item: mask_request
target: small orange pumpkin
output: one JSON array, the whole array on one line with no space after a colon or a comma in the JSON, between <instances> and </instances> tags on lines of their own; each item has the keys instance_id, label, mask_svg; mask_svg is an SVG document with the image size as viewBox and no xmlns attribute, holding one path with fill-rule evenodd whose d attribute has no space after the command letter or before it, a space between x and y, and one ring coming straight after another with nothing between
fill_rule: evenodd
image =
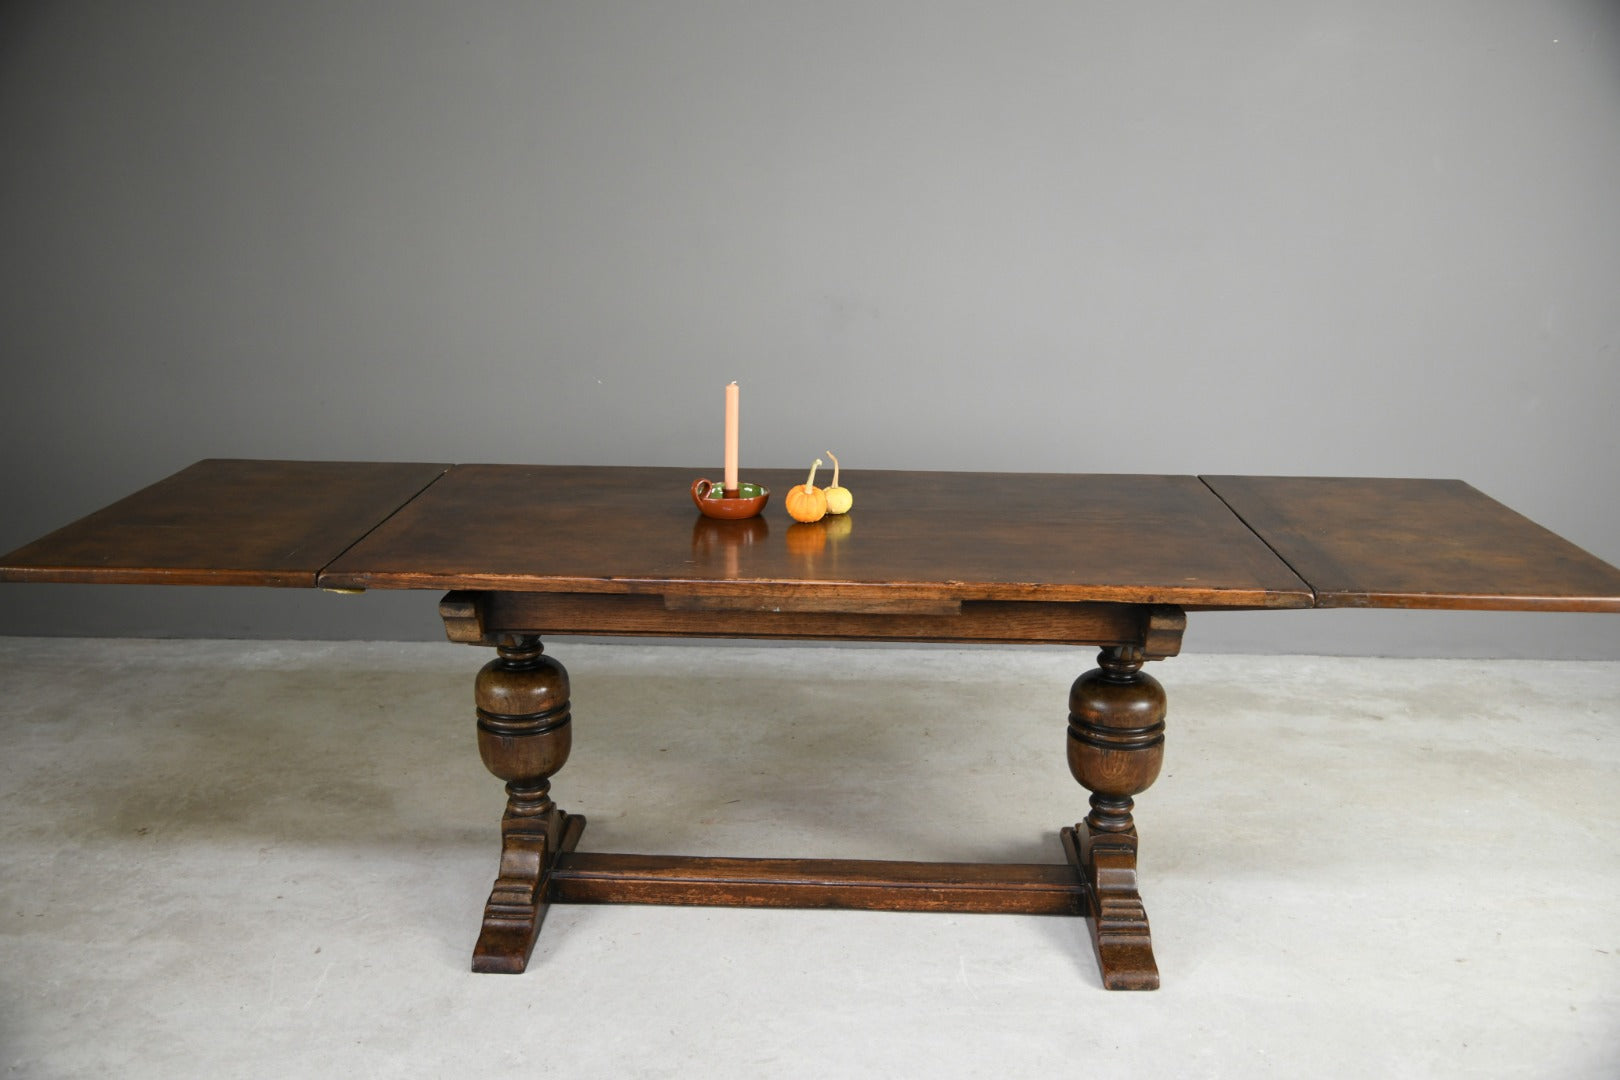
<instances>
[{"instance_id":1,"label":"small orange pumpkin","mask_svg":"<svg viewBox=\"0 0 1620 1080\"><path fill-rule=\"evenodd\" d=\"M784 505L789 515L799 522L808 523L818 521L827 514L827 499L825 493L813 483L816 471L823 462L817 457L811 468L806 483L790 488L784 499Z\"/></svg>"}]
</instances>

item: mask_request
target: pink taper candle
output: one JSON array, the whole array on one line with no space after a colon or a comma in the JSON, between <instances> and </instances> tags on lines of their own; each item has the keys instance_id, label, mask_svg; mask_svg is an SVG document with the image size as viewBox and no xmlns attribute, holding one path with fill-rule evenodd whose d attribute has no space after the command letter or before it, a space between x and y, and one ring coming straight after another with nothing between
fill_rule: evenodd
<instances>
[{"instance_id":1,"label":"pink taper candle","mask_svg":"<svg viewBox=\"0 0 1620 1080\"><path fill-rule=\"evenodd\" d=\"M725 387L725 430L724 491L727 496L734 496L739 488L739 386L734 380Z\"/></svg>"}]
</instances>

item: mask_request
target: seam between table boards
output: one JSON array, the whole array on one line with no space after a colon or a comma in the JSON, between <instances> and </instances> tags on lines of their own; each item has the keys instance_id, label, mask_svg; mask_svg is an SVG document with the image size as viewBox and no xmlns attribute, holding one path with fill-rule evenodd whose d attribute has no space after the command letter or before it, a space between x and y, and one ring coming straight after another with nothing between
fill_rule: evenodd
<instances>
[{"instance_id":1,"label":"seam between table boards","mask_svg":"<svg viewBox=\"0 0 1620 1080\"><path fill-rule=\"evenodd\" d=\"M314 587L318 588L322 587L322 579L329 569L348 553L417 499L455 468L453 464L445 467L436 475L363 533L348 544L317 571L314 577Z\"/></svg>"},{"instance_id":2,"label":"seam between table boards","mask_svg":"<svg viewBox=\"0 0 1620 1080\"><path fill-rule=\"evenodd\" d=\"M1315 586L1262 534L1210 483L1207 477L1199 475L1198 480L1265 546L1311 593L1313 609L1321 607L1321 597Z\"/></svg>"}]
</instances>

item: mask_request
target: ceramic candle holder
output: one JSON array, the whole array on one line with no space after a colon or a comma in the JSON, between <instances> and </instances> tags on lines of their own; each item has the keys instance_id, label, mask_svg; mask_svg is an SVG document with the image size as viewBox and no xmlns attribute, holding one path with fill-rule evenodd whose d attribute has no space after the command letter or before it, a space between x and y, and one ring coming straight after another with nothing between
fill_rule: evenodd
<instances>
[{"instance_id":1,"label":"ceramic candle holder","mask_svg":"<svg viewBox=\"0 0 1620 1080\"><path fill-rule=\"evenodd\" d=\"M695 505L707 517L730 520L744 519L759 515L769 499L769 489L755 484L741 483L736 493L728 497L721 485L707 479L697 479L691 486L691 496Z\"/></svg>"}]
</instances>

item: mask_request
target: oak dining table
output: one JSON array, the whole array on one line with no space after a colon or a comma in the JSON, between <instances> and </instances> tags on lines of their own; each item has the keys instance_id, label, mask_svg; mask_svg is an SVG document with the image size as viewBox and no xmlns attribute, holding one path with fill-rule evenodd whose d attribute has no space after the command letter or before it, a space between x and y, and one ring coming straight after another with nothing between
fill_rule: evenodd
<instances>
[{"instance_id":1,"label":"oak dining table","mask_svg":"<svg viewBox=\"0 0 1620 1080\"><path fill-rule=\"evenodd\" d=\"M206 459L0 558L0 581L434 591L448 638L494 651L473 679L473 719L481 760L507 786L498 869L471 956L475 972L523 972L550 903L632 903L1046 914L1087 918L1105 988L1152 989L1160 983L1138 877L1134 801L1156 781L1164 753L1168 696L1146 666L1179 654L1189 614L1223 610L1374 608L1614 613L1620 610L1620 571L1457 479L861 471L855 509L811 523L791 522L774 501L760 517L719 521L697 513L687 493L701 469L645 467ZM572 705L567 672L544 638L608 636L1069 645L1098 651L1069 689L1062 745L1072 777L1090 796L1083 817L1055 831L1049 863L954 863L596 852L580 848L585 819L556 805L550 788L571 753ZM748 478L783 493L803 475L764 469Z\"/></svg>"}]
</instances>

